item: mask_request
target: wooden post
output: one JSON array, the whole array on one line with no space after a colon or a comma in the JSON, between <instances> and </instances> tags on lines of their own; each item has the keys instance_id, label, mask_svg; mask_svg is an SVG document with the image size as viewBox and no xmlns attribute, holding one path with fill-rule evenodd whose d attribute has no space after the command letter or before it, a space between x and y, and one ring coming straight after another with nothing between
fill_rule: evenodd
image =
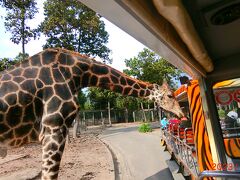
<instances>
[{"instance_id":1,"label":"wooden post","mask_svg":"<svg viewBox=\"0 0 240 180\"><path fill-rule=\"evenodd\" d=\"M151 114L152 119L151 117L153 123L154 119L154 114L152 109Z\"/></svg>"},{"instance_id":2,"label":"wooden post","mask_svg":"<svg viewBox=\"0 0 240 180\"><path fill-rule=\"evenodd\" d=\"M112 125L111 120L111 116L110 112L111 114L110 109L110 102L108 100L108 114L109 124L110 128Z\"/></svg>"},{"instance_id":3,"label":"wooden post","mask_svg":"<svg viewBox=\"0 0 240 180\"><path fill-rule=\"evenodd\" d=\"M114 109L114 119L116 123L117 121L116 111Z\"/></svg>"},{"instance_id":4,"label":"wooden post","mask_svg":"<svg viewBox=\"0 0 240 180\"><path fill-rule=\"evenodd\" d=\"M93 114L93 125L95 125L95 120L94 111Z\"/></svg>"},{"instance_id":5,"label":"wooden post","mask_svg":"<svg viewBox=\"0 0 240 180\"><path fill-rule=\"evenodd\" d=\"M143 113L144 121L145 123L147 121L146 117L143 106L143 103L141 101L141 108Z\"/></svg>"},{"instance_id":6,"label":"wooden post","mask_svg":"<svg viewBox=\"0 0 240 180\"><path fill-rule=\"evenodd\" d=\"M136 122L135 111L133 111L133 118L134 122Z\"/></svg>"},{"instance_id":7,"label":"wooden post","mask_svg":"<svg viewBox=\"0 0 240 180\"><path fill-rule=\"evenodd\" d=\"M79 124L80 120L80 116L79 111L76 116L75 121L73 128L73 138L77 138L78 137L77 134L78 136Z\"/></svg>"},{"instance_id":8,"label":"wooden post","mask_svg":"<svg viewBox=\"0 0 240 180\"><path fill-rule=\"evenodd\" d=\"M102 122L102 126L104 126L104 122L103 113L101 110L101 116Z\"/></svg>"},{"instance_id":9,"label":"wooden post","mask_svg":"<svg viewBox=\"0 0 240 180\"><path fill-rule=\"evenodd\" d=\"M125 122L128 123L128 109L126 107L124 113L125 118Z\"/></svg>"},{"instance_id":10,"label":"wooden post","mask_svg":"<svg viewBox=\"0 0 240 180\"><path fill-rule=\"evenodd\" d=\"M83 121L87 127L87 125L88 125L86 121L85 114L85 112L83 112Z\"/></svg>"},{"instance_id":11,"label":"wooden post","mask_svg":"<svg viewBox=\"0 0 240 180\"><path fill-rule=\"evenodd\" d=\"M163 117L162 116L162 111L160 107L158 109L159 121L160 122Z\"/></svg>"}]
</instances>

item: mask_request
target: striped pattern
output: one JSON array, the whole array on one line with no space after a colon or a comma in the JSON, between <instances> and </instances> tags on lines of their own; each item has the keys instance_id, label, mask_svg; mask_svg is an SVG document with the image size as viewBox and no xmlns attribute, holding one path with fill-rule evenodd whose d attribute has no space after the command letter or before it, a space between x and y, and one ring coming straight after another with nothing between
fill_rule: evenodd
<instances>
[{"instance_id":1,"label":"striped pattern","mask_svg":"<svg viewBox=\"0 0 240 180\"><path fill-rule=\"evenodd\" d=\"M234 158L240 158L240 138L233 138L229 139L224 139L224 142L226 153L229 157Z\"/></svg>"},{"instance_id":2,"label":"striped pattern","mask_svg":"<svg viewBox=\"0 0 240 180\"><path fill-rule=\"evenodd\" d=\"M196 147L197 156L198 164L200 172L204 171L205 170L213 170L212 166L213 162L210 147L209 140L205 125L205 120L203 112L200 94L200 90L197 79L193 81L190 82L192 83L188 86L187 91L190 109L190 111L192 118L192 125L194 133L194 139Z\"/></svg>"}]
</instances>

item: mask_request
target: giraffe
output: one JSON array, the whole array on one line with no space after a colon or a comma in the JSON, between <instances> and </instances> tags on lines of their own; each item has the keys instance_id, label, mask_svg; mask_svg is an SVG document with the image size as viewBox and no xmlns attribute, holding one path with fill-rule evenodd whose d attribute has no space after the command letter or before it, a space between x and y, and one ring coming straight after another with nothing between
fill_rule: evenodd
<instances>
[{"instance_id":1,"label":"giraffe","mask_svg":"<svg viewBox=\"0 0 240 180\"><path fill-rule=\"evenodd\" d=\"M144 82L134 79L111 67L96 61L78 53L59 48L51 48L43 51L18 64L7 70L1 72L0 77L0 154L6 155L4 146L13 146L18 147L24 144L34 142L41 142L42 146L42 179L57 179L61 158L63 153L68 129L76 116L79 107L75 96L81 88L93 86L111 90L126 95L145 98L156 101L159 106L168 111L170 111L181 117L183 114L178 103L175 99L172 92L166 83L161 86Z\"/></svg>"}]
</instances>

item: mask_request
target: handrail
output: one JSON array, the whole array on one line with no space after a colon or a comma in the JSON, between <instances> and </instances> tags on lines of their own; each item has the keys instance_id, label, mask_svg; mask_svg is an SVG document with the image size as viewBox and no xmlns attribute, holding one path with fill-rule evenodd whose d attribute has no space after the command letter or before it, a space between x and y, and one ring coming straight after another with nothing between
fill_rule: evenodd
<instances>
[{"instance_id":1,"label":"handrail","mask_svg":"<svg viewBox=\"0 0 240 180\"><path fill-rule=\"evenodd\" d=\"M205 177L220 177L235 178L240 178L240 171L232 171L234 172L228 171L206 171L208 170L201 172L198 176L198 180L202 180Z\"/></svg>"}]
</instances>

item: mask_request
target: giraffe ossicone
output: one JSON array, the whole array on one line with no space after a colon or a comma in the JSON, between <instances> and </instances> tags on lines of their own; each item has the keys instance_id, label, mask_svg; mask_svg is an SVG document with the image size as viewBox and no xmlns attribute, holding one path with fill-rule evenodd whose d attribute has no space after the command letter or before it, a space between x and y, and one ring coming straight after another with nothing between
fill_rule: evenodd
<instances>
[{"instance_id":1,"label":"giraffe ossicone","mask_svg":"<svg viewBox=\"0 0 240 180\"><path fill-rule=\"evenodd\" d=\"M1 72L0 77L0 143L10 146L20 146L27 143L41 141L42 145L42 179L57 179L59 167L65 144L67 132L75 117L79 109L78 103L75 95L81 88L86 87L93 86L111 90L125 95L145 98L156 101L159 106L180 116L183 115L178 103L173 96L173 93L166 84L160 86L151 84L134 79L109 66L96 61L78 53L58 48L47 49L35 55L7 70ZM0 148L0 155L5 155L5 151L2 145Z\"/></svg>"}]
</instances>

